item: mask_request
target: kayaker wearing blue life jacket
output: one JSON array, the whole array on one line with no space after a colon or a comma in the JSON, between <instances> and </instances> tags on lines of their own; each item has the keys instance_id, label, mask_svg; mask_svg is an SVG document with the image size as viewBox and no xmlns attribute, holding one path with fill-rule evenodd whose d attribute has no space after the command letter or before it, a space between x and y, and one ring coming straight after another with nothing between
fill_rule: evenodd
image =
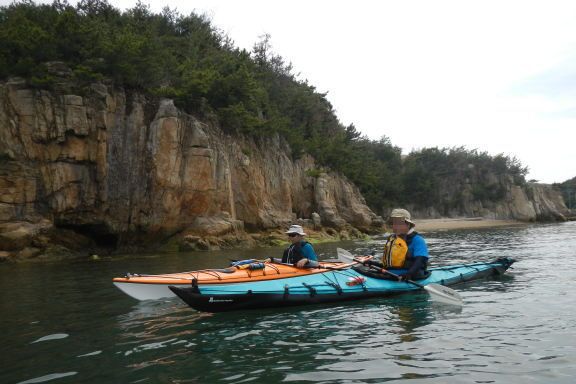
<instances>
[{"instance_id":1,"label":"kayaker wearing blue life jacket","mask_svg":"<svg viewBox=\"0 0 576 384\"><path fill-rule=\"evenodd\" d=\"M392 226L393 233L388 239L385 245L381 263L374 261L367 261L366 264L375 265L385 269L399 276L399 280L418 280L426 277L427 273L427 266L429 255L427 245L423 237L415 231L415 224L411 219L410 213L404 209L393 209L387 222L387 224Z\"/></svg>"},{"instance_id":2,"label":"kayaker wearing blue life jacket","mask_svg":"<svg viewBox=\"0 0 576 384\"><path fill-rule=\"evenodd\" d=\"M291 244L284 252L282 259L282 263L294 264L297 268L309 268L318 266L317 256L311 244L304 240L305 233L301 225L291 225L289 229L285 232L288 236Z\"/></svg>"}]
</instances>

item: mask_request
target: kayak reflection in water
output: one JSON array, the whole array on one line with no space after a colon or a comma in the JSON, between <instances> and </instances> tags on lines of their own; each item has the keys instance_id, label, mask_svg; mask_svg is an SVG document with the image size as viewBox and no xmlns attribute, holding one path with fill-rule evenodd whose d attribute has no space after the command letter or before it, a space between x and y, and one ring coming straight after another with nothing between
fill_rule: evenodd
<instances>
[{"instance_id":1,"label":"kayak reflection in water","mask_svg":"<svg viewBox=\"0 0 576 384\"><path fill-rule=\"evenodd\" d=\"M366 260L364 264L386 269L388 271L394 274L399 281L412 280L419 280L427 277L427 267L429 256L427 245L423 237L415 231L416 224L412 221L410 213L405 209L398 208L393 209L386 224L391 225L393 233L388 239L385 245L381 262L373 260Z\"/></svg>"},{"instance_id":2,"label":"kayak reflection in water","mask_svg":"<svg viewBox=\"0 0 576 384\"><path fill-rule=\"evenodd\" d=\"M301 225L291 225L287 231L285 232L287 235L291 244L284 252L281 262L284 263L292 264L299 268L312 268L318 266L318 258L311 244L304 240L305 233ZM271 262L279 262L280 260L271 258Z\"/></svg>"}]
</instances>

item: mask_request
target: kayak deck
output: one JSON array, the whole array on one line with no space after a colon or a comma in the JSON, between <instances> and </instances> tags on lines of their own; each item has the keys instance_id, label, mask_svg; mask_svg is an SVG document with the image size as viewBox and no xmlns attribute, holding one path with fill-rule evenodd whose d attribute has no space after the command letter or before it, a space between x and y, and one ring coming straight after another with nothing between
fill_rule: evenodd
<instances>
[{"instance_id":1,"label":"kayak deck","mask_svg":"<svg viewBox=\"0 0 576 384\"><path fill-rule=\"evenodd\" d=\"M195 271L166 274L153 275L139 274L126 274L126 276L113 278L113 282L122 283L147 284L169 284L173 285L190 284L194 279L200 284L211 284L234 283L248 282L280 279L321 273L327 270L337 270L349 267L354 263L321 262L318 268L297 268L291 265L266 262L254 264L261 264L265 267L261 269L239 268L232 267L221 269L208 269Z\"/></svg>"},{"instance_id":2,"label":"kayak deck","mask_svg":"<svg viewBox=\"0 0 576 384\"><path fill-rule=\"evenodd\" d=\"M350 300L373 297L392 295L421 289L412 284L393 280L375 278L364 275L356 269L329 270L320 273L283 279L264 281L255 281L234 284L202 285L194 284L186 288L171 286L171 290L191 307L201 311L213 312L286 306ZM469 281L502 274L513 264L515 260L502 258L493 262L431 268L429 277L418 282L422 285L437 284L449 286Z\"/></svg>"},{"instance_id":3,"label":"kayak deck","mask_svg":"<svg viewBox=\"0 0 576 384\"><path fill-rule=\"evenodd\" d=\"M206 285L232 284L283 279L299 276L307 276L324 272L328 270L338 270L350 267L354 263L321 262L318 268L302 269L290 265L267 262L263 263L256 260L254 263L261 269L251 269L250 265L220 269L209 269L186 272L152 275L127 273L124 277L113 278L113 284L126 294L138 300L154 300L176 296L168 287L170 286L183 287L189 287L192 283Z\"/></svg>"}]
</instances>

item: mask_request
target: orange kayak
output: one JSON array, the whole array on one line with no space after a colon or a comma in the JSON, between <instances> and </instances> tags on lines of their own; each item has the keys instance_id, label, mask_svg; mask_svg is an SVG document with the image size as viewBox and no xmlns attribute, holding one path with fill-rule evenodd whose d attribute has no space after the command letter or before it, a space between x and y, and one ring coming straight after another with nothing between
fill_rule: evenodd
<instances>
[{"instance_id":1,"label":"orange kayak","mask_svg":"<svg viewBox=\"0 0 576 384\"><path fill-rule=\"evenodd\" d=\"M355 263L329 262L321 262L317 268L297 268L291 265L276 263L255 261L250 263L223 269L208 269L195 271L156 275L136 274L127 274L123 277L113 278L113 284L128 295L139 300L153 300L172 297L176 296L167 286L186 287L194 285L230 284L280 279L317 274L332 270L346 269Z\"/></svg>"}]
</instances>

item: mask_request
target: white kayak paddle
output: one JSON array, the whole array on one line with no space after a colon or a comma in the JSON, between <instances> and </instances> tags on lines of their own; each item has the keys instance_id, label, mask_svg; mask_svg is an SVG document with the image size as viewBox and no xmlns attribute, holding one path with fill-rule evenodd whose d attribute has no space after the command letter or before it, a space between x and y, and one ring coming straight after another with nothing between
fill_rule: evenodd
<instances>
[{"instance_id":1,"label":"white kayak paddle","mask_svg":"<svg viewBox=\"0 0 576 384\"><path fill-rule=\"evenodd\" d=\"M461 306L463 305L463 301L460 295L453 289L434 283L423 285L411 280L406 280L405 282L416 286L428 292L432 300L448 304ZM337 248L337 256L338 260L345 263L354 262L361 263L348 251L341 248ZM398 276L389 271L383 270L383 272L395 277L398 278Z\"/></svg>"}]
</instances>

